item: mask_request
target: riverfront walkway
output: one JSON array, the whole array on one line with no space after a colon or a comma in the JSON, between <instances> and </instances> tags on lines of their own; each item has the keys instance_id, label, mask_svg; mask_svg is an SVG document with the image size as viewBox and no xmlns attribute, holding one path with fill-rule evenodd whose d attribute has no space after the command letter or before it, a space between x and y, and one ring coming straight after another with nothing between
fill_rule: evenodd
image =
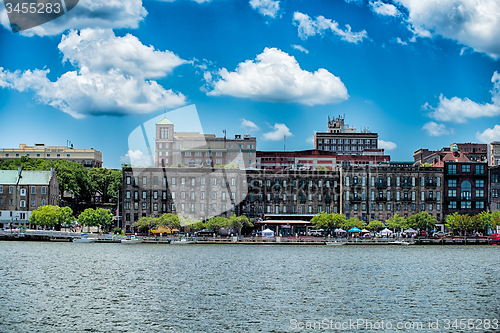
<instances>
[{"instance_id":1,"label":"riverfront walkway","mask_svg":"<svg viewBox=\"0 0 500 333\"><path fill-rule=\"evenodd\" d=\"M470 237L466 238L462 237L426 238L347 238L300 236L278 237L267 238L259 237L246 237L229 236L225 237L188 237L188 244L205 244L260 245L323 245L333 242L342 243L342 245L403 245L395 241L402 241L411 245L452 245L464 244L468 245L481 244L492 244L491 240L487 237ZM0 231L0 240L38 241L70 242L75 238L79 238L87 235L96 238L96 243L119 243L127 236L120 235L89 233L35 230L27 230L25 231L13 230ZM139 236L144 243L165 244L182 239L178 236L165 236L161 237L149 236Z\"/></svg>"}]
</instances>

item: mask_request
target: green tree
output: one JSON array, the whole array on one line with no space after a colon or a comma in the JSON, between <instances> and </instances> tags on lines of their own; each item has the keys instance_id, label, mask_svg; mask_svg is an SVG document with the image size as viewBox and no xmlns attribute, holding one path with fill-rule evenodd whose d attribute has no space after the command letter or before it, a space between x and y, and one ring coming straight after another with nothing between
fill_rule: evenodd
<instances>
[{"instance_id":1,"label":"green tree","mask_svg":"<svg viewBox=\"0 0 500 333\"><path fill-rule=\"evenodd\" d=\"M431 163L424 163L419 166L423 167L431 167L434 165Z\"/></svg>"},{"instance_id":2,"label":"green tree","mask_svg":"<svg viewBox=\"0 0 500 333\"><path fill-rule=\"evenodd\" d=\"M179 216L170 213L166 213L164 214L158 218L159 222L159 226L161 226L167 228L171 230L182 227L181 226Z\"/></svg>"},{"instance_id":3,"label":"green tree","mask_svg":"<svg viewBox=\"0 0 500 333\"><path fill-rule=\"evenodd\" d=\"M452 214L451 214L446 217L445 224L448 229L455 231L459 231L461 235L462 234L466 234L464 233L469 229L471 224L470 217L468 214L462 215L456 212Z\"/></svg>"},{"instance_id":4,"label":"green tree","mask_svg":"<svg viewBox=\"0 0 500 333\"><path fill-rule=\"evenodd\" d=\"M62 226L70 226L75 220L75 218L73 216L73 210L69 207L63 207L59 209L59 217L58 224Z\"/></svg>"},{"instance_id":5,"label":"green tree","mask_svg":"<svg viewBox=\"0 0 500 333\"><path fill-rule=\"evenodd\" d=\"M398 229L403 230L405 226L405 218L400 216L399 214L395 214L395 215L389 218L386 222L387 226L395 232L397 228Z\"/></svg>"},{"instance_id":6,"label":"green tree","mask_svg":"<svg viewBox=\"0 0 500 333\"><path fill-rule=\"evenodd\" d=\"M122 172L119 170L115 170L104 168L93 168L88 171L88 178L90 186L93 192L97 192L101 197L103 202L109 202L109 198L117 198L118 193L121 189L122 185Z\"/></svg>"},{"instance_id":7,"label":"green tree","mask_svg":"<svg viewBox=\"0 0 500 333\"><path fill-rule=\"evenodd\" d=\"M436 218L431 215L427 212L423 211L425 212L420 212L412 215L406 219L407 225L412 228L414 229L421 230L430 230L434 229L437 222Z\"/></svg>"},{"instance_id":8,"label":"green tree","mask_svg":"<svg viewBox=\"0 0 500 333\"><path fill-rule=\"evenodd\" d=\"M336 213L329 213L323 212L315 215L311 220L311 222L316 229L325 229L328 235L331 231L341 227L345 225L346 220L344 215Z\"/></svg>"},{"instance_id":9,"label":"green tree","mask_svg":"<svg viewBox=\"0 0 500 333\"><path fill-rule=\"evenodd\" d=\"M155 229L158 227L159 223L159 219L151 217L141 217L140 219L132 224L133 227L137 229L143 229L145 234L146 233L150 234L151 229Z\"/></svg>"},{"instance_id":10,"label":"green tree","mask_svg":"<svg viewBox=\"0 0 500 333\"><path fill-rule=\"evenodd\" d=\"M112 223L112 215L109 210L101 208L94 209L92 208L87 208L80 214L78 220L80 224L85 225L90 229L90 227L99 227L107 231Z\"/></svg>"},{"instance_id":11,"label":"green tree","mask_svg":"<svg viewBox=\"0 0 500 333\"><path fill-rule=\"evenodd\" d=\"M346 230L348 230L355 227L359 229L363 229L366 225L366 223L354 217L350 217L347 221L346 220L343 226Z\"/></svg>"},{"instance_id":12,"label":"green tree","mask_svg":"<svg viewBox=\"0 0 500 333\"><path fill-rule=\"evenodd\" d=\"M33 211L29 219L30 224L34 225L50 227L54 227L60 223L61 217L60 211L58 206L47 205L38 207L35 211Z\"/></svg>"},{"instance_id":13,"label":"green tree","mask_svg":"<svg viewBox=\"0 0 500 333\"><path fill-rule=\"evenodd\" d=\"M98 224L103 231L108 232L110 229L113 223L113 216L110 211L110 210L102 208L96 208L96 213L98 220L97 224Z\"/></svg>"},{"instance_id":14,"label":"green tree","mask_svg":"<svg viewBox=\"0 0 500 333\"><path fill-rule=\"evenodd\" d=\"M369 222L367 226L368 229L373 231L376 232L377 230L385 228L386 224L385 226L384 222L377 220L373 220Z\"/></svg>"},{"instance_id":15,"label":"green tree","mask_svg":"<svg viewBox=\"0 0 500 333\"><path fill-rule=\"evenodd\" d=\"M242 228L247 227L253 227L253 225L245 215L239 216L233 215L229 218L228 222L228 226L238 231L238 235L241 235L241 232Z\"/></svg>"},{"instance_id":16,"label":"green tree","mask_svg":"<svg viewBox=\"0 0 500 333\"><path fill-rule=\"evenodd\" d=\"M221 216L217 216L209 219L206 223L207 228L214 231L217 235L218 234L220 229L228 226L228 219Z\"/></svg>"}]
</instances>

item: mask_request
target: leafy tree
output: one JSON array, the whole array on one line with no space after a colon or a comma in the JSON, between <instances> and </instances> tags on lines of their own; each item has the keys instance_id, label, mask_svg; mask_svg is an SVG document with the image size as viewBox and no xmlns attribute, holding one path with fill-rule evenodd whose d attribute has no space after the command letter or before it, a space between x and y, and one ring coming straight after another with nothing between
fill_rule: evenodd
<instances>
[{"instance_id":1,"label":"leafy tree","mask_svg":"<svg viewBox=\"0 0 500 333\"><path fill-rule=\"evenodd\" d=\"M318 166L314 169L316 170L321 171L329 171L329 169L323 166Z\"/></svg>"},{"instance_id":2,"label":"leafy tree","mask_svg":"<svg viewBox=\"0 0 500 333\"><path fill-rule=\"evenodd\" d=\"M344 225L343 225L346 230L348 230L354 227L358 228L359 229L363 229L366 225L366 223L354 217L352 217L345 221Z\"/></svg>"},{"instance_id":3,"label":"leafy tree","mask_svg":"<svg viewBox=\"0 0 500 333\"><path fill-rule=\"evenodd\" d=\"M379 229L381 229L385 228L386 225L381 221L377 220L373 220L368 223L367 228L371 230L376 231Z\"/></svg>"},{"instance_id":4,"label":"leafy tree","mask_svg":"<svg viewBox=\"0 0 500 333\"><path fill-rule=\"evenodd\" d=\"M88 171L88 178L90 186L93 192L99 193L102 198L102 202L108 202L110 198L117 198L118 193L121 189L122 181L122 172L119 170L115 170L104 168L93 168Z\"/></svg>"},{"instance_id":5,"label":"leafy tree","mask_svg":"<svg viewBox=\"0 0 500 333\"><path fill-rule=\"evenodd\" d=\"M431 215L427 212L423 211L425 212L420 212L412 215L406 219L407 225L412 228L414 229L421 230L427 230L434 229L437 222L436 218Z\"/></svg>"},{"instance_id":6,"label":"leafy tree","mask_svg":"<svg viewBox=\"0 0 500 333\"><path fill-rule=\"evenodd\" d=\"M133 227L137 229L144 229L144 233L148 233L152 230L150 229L155 229L157 228L159 224L159 220L155 218L151 217L141 217L140 219L132 224Z\"/></svg>"},{"instance_id":7,"label":"leafy tree","mask_svg":"<svg viewBox=\"0 0 500 333\"><path fill-rule=\"evenodd\" d=\"M465 232L469 229L471 224L470 217L468 214L462 215L456 212L455 213L448 215L446 218L445 224L447 228L452 230L455 231L459 231L461 235L462 233L465 234Z\"/></svg>"},{"instance_id":8,"label":"leafy tree","mask_svg":"<svg viewBox=\"0 0 500 333\"><path fill-rule=\"evenodd\" d=\"M217 216L209 219L206 223L207 228L211 230L212 230L218 234L219 230L228 226L228 219L221 216Z\"/></svg>"},{"instance_id":9,"label":"leafy tree","mask_svg":"<svg viewBox=\"0 0 500 333\"><path fill-rule=\"evenodd\" d=\"M327 230L327 233L330 234L332 230L339 228L345 225L346 220L344 215L336 213L329 213L323 212L315 215L311 220L311 222L316 229L323 229Z\"/></svg>"},{"instance_id":10,"label":"leafy tree","mask_svg":"<svg viewBox=\"0 0 500 333\"><path fill-rule=\"evenodd\" d=\"M399 214L395 214L395 215L389 218L386 222L387 226L395 232L396 229L400 229L403 230L405 226L405 218L400 216Z\"/></svg>"},{"instance_id":11,"label":"leafy tree","mask_svg":"<svg viewBox=\"0 0 500 333\"><path fill-rule=\"evenodd\" d=\"M500 211L496 211L492 212L489 211L485 212L484 211L476 215L478 220L478 225L476 230L481 231L487 231L487 227L493 230L495 230L498 225L500 225Z\"/></svg>"},{"instance_id":12,"label":"leafy tree","mask_svg":"<svg viewBox=\"0 0 500 333\"><path fill-rule=\"evenodd\" d=\"M253 227L253 225L245 215L239 216L233 215L229 218L228 223L229 227L238 230L238 235L242 234L241 233L242 228L247 227Z\"/></svg>"},{"instance_id":13,"label":"leafy tree","mask_svg":"<svg viewBox=\"0 0 500 333\"><path fill-rule=\"evenodd\" d=\"M423 167L431 167L434 165L431 163L424 163L419 166Z\"/></svg>"},{"instance_id":14,"label":"leafy tree","mask_svg":"<svg viewBox=\"0 0 500 333\"><path fill-rule=\"evenodd\" d=\"M176 228L180 228L181 226L180 220L178 216L174 214L168 213L169 214L166 213L164 214L158 218L159 222L159 226L161 226L167 228L171 230Z\"/></svg>"},{"instance_id":15,"label":"leafy tree","mask_svg":"<svg viewBox=\"0 0 500 333\"><path fill-rule=\"evenodd\" d=\"M113 223L112 220L113 216L110 211L110 210L102 208L97 208L96 210L96 214L98 218L98 222L97 223L101 228L103 230L107 232L110 228Z\"/></svg>"},{"instance_id":16,"label":"leafy tree","mask_svg":"<svg viewBox=\"0 0 500 333\"><path fill-rule=\"evenodd\" d=\"M56 226L59 222L61 218L59 208L58 206L47 205L38 207L35 211L33 211L29 219L30 224L34 225L50 227Z\"/></svg>"},{"instance_id":17,"label":"leafy tree","mask_svg":"<svg viewBox=\"0 0 500 333\"><path fill-rule=\"evenodd\" d=\"M72 214L73 214L73 210L69 207L63 207L59 209L59 217L58 224L60 225L69 226L73 221L74 223L75 219Z\"/></svg>"}]
</instances>

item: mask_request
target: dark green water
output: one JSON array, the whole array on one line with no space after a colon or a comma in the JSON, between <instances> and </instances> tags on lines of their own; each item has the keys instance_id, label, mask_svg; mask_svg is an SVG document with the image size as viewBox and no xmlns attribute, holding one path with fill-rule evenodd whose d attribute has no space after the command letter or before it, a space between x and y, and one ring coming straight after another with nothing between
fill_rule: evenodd
<instances>
[{"instance_id":1,"label":"dark green water","mask_svg":"<svg viewBox=\"0 0 500 333\"><path fill-rule=\"evenodd\" d=\"M477 328L480 320L500 320L500 246L411 246L407 247L383 246L313 246L152 245L10 242L0 242L0 332L310 332L329 331L458 332L451 326L455 319L473 319ZM393 324L393 329L366 330L366 325L335 330L335 324L360 319ZM307 322L329 321L328 329L306 329ZM396 328L398 322L422 322L422 328ZM428 329L428 321L439 321L437 330ZM484 332L482 324L481 329L464 329L469 332ZM452 320L447 329L445 320Z\"/></svg>"}]
</instances>

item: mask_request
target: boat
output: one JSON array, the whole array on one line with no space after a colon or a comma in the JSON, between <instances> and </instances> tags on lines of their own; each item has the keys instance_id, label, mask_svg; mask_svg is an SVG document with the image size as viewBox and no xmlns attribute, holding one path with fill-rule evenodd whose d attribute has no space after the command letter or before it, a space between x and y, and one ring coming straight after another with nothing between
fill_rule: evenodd
<instances>
[{"instance_id":1,"label":"boat","mask_svg":"<svg viewBox=\"0 0 500 333\"><path fill-rule=\"evenodd\" d=\"M92 243L96 242L97 238L89 237L90 236L85 236L83 237L76 237L71 240L75 243Z\"/></svg>"},{"instance_id":2,"label":"boat","mask_svg":"<svg viewBox=\"0 0 500 333\"><path fill-rule=\"evenodd\" d=\"M191 244L196 242L192 240L188 240L185 238L183 238L179 240L174 240L169 243L172 244Z\"/></svg>"},{"instance_id":3,"label":"boat","mask_svg":"<svg viewBox=\"0 0 500 333\"><path fill-rule=\"evenodd\" d=\"M132 236L121 240L121 243L126 244L133 244L142 243L143 241L143 240L136 237L136 236Z\"/></svg>"},{"instance_id":4,"label":"boat","mask_svg":"<svg viewBox=\"0 0 500 333\"><path fill-rule=\"evenodd\" d=\"M345 243L347 242L342 242L334 241L332 242L325 242L325 245L330 246L339 246L347 244Z\"/></svg>"},{"instance_id":5,"label":"boat","mask_svg":"<svg viewBox=\"0 0 500 333\"><path fill-rule=\"evenodd\" d=\"M406 246L411 244L409 242L401 241L392 241L394 242L390 242L387 244L400 245L404 245Z\"/></svg>"}]
</instances>

